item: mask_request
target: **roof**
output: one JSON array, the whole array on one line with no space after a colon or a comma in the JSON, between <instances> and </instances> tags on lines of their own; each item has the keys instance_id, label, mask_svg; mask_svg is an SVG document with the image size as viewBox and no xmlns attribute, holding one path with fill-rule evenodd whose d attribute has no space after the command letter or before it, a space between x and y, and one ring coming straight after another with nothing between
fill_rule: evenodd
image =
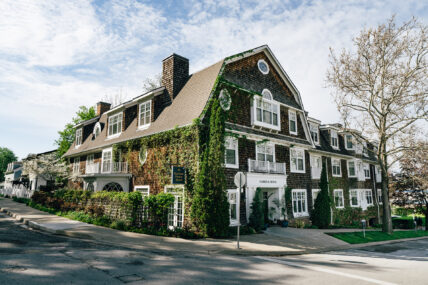
<instances>
[{"instance_id":1,"label":"roof","mask_svg":"<svg viewBox=\"0 0 428 285\"><path fill-rule=\"evenodd\" d=\"M77 149L74 142L63 157L69 157L84 152L104 148L113 144L150 135L175 128L192 124L194 119L198 118L203 111L211 94L212 90L223 64L224 60L222 60L202 70L191 75L185 85L174 99L174 103L166 107L159 115L155 121L153 121L148 129L139 130L137 126L138 120L136 116L128 127L118 137L111 139L107 139L107 131L102 131L99 136L94 139L91 133ZM108 114L103 113L98 121L105 126L107 125Z\"/></svg>"}]
</instances>

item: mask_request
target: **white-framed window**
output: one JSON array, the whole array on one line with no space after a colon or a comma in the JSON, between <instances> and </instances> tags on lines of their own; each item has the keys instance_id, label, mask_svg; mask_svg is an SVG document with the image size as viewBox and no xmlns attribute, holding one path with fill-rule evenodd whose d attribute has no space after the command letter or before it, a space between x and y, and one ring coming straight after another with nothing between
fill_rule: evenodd
<instances>
[{"instance_id":1,"label":"white-framed window","mask_svg":"<svg viewBox=\"0 0 428 285\"><path fill-rule=\"evenodd\" d=\"M378 204L382 204L383 202L382 195L382 191L381 189L377 189L377 192Z\"/></svg>"},{"instance_id":2,"label":"white-framed window","mask_svg":"<svg viewBox=\"0 0 428 285\"><path fill-rule=\"evenodd\" d=\"M317 124L310 123L309 125L310 129L311 136L315 144L319 144L319 128Z\"/></svg>"},{"instance_id":3,"label":"white-framed window","mask_svg":"<svg viewBox=\"0 0 428 285\"><path fill-rule=\"evenodd\" d=\"M174 202L170 207L169 211L168 212L168 227L171 229L176 228L180 228L183 226L184 218L184 186L170 185L166 185L165 188L164 192L172 194L175 198Z\"/></svg>"},{"instance_id":4,"label":"white-framed window","mask_svg":"<svg viewBox=\"0 0 428 285\"><path fill-rule=\"evenodd\" d=\"M274 144L265 142L267 143L260 143L256 144L256 157L258 161L264 161L275 162L275 148Z\"/></svg>"},{"instance_id":5,"label":"white-framed window","mask_svg":"<svg viewBox=\"0 0 428 285\"><path fill-rule=\"evenodd\" d=\"M136 191L140 192L143 198L149 196L150 194L150 186L148 185L136 185L138 186L134 186L134 191Z\"/></svg>"},{"instance_id":6,"label":"white-framed window","mask_svg":"<svg viewBox=\"0 0 428 285\"><path fill-rule=\"evenodd\" d=\"M359 194L359 191L354 189L355 190L351 190L349 191L350 199L350 206L353 207L360 207L360 202L358 192Z\"/></svg>"},{"instance_id":7,"label":"white-framed window","mask_svg":"<svg viewBox=\"0 0 428 285\"><path fill-rule=\"evenodd\" d=\"M86 167L87 169L89 165L93 165L94 163L94 154L88 154L86 158Z\"/></svg>"},{"instance_id":8,"label":"white-framed window","mask_svg":"<svg viewBox=\"0 0 428 285\"><path fill-rule=\"evenodd\" d=\"M150 125L151 121L151 100L149 100L149 101L141 103L139 106L139 127L146 127Z\"/></svg>"},{"instance_id":9,"label":"white-framed window","mask_svg":"<svg viewBox=\"0 0 428 285\"><path fill-rule=\"evenodd\" d=\"M296 111L292 110L290 110L288 111L289 117L289 130L290 134L297 135L297 116Z\"/></svg>"},{"instance_id":10,"label":"white-framed window","mask_svg":"<svg viewBox=\"0 0 428 285\"><path fill-rule=\"evenodd\" d=\"M94 138L98 137L101 132L101 124L98 122L97 122L94 127L93 132L93 134Z\"/></svg>"},{"instance_id":11,"label":"white-framed window","mask_svg":"<svg viewBox=\"0 0 428 285\"><path fill-rule=\"evenodd\" d=\"M258 96L254 96L254 114L255 112L254 124L260 126L276 130L280 130L279 113L279 104L274 101L272 95L270 91L265 88L262 93L262 97Z\"/></svg>"},{"instance_id":12,"label":"white-framed window","mask_svg":"<svg viewBox=\"0 0 428 285\"><path fill-rule=\"evenodd\" d=\"M75 157L73 163L73 173L76 174L80 172L80 157Z\"/></svg>"},{"instance_id":13,"label":"white-framed window","mask_svg":"<svg viewBox=\"0 0 428 285\"><path fill-rule=\"evenodd\" d=\"M229 206L229 213L230 221L230 225L237 225L238 223L238 219L237 221L238 216L237 197L238 193L237 189L229 189L231 190L227 190Z\"/></svg>"},{"instance_id":14,"label":"white-framed window","mask_svg":"<svg viewBox=\"0 0 428 285\"><path fill-rule=\"evenodd\" d=\"M365 179L370 179L370 167L368 163L364 163L363 165L364 171L364 175Z\"/></svg>"},{"instance_id":15,"label":"white-framed window","mask_svg":"<svg viewBox=\"0 0 428 285\"><path fill-rule=\"evenodd\" d=\"M108 149L104 149L102 153L102 171L103 173L107 173L111 172L112 168L113 161L112 158L112 148L106 148Z\"/></svg>"},{"instance_id":16,"label":"white-framed window","mask_svg":"<svg viewBox=\"0 0 428 285\"><path fill-rule=\"evenodd\" d=\"M347 161L348 173L348 177L357 177L357 172L355 162L354 160L349 160Z\"/></svg>"},{"instance_id":17,"label":"white-framed window","mask_svg":"<svg viewBox=\"0 0 428 285\"><path fill-rule=\"evenodd\" d=\"M123 112L116 114L109 117L108 120L108 136L115 136L119 135L122 131L122 126Z\"/></svg>"},{"instance_id":18,"label":"white-framed window","mask_svg":"<svg viewBox=\"0 0 428 285\"><path fill-rule=\"evenodd\" d=\"M336 208L344 208L344 199L343 190L341 189L335 189L333 192L334 197L334 201Z\"/></svg>"},{"instance_id":19,"label":"white-framed window","mask_svg":"<svg viewBox=\"0 0 428 285\"><path fill-rule=\"evenodd\" d=\"M306 190L302 189L293 189L292 192L292 202L293 216L295 217L308 216Z\"/></svg>"},{"instance_id":20,"label":"white-framed window","mask_svg":"<svg viewBox=\"0 0 428 285\"><path fill-rule=\"evenodd\" d=\"M345 148L348 150L353 150L354 148L353 140L353 136L349 134L345 134Z\"/></svg>"},{"instance_id":21,"label":"white-framed window","mask_svg":"<svg viewBox=\"0 0 428 285\"><path fill-rule=\"evenodd\" d=\"M320 192L320 189L312 189L312 207L314 207L315 203L317 197Z\"/></svg>"},{"instance_id":22,"label":"white-framed window","mask_svg":"<svg viewBox=\"0 0 428 285\"><path fill-rule=\"evenodd\" d=\"M296 148L292 147L294 148L290 148L290 171L296 173L305 173L305 159L304 150L302 149Z\"/></svg>"},{"instance_id":23,"label":"white-framed window","mask_svg":"<svg viewBox=\"0 0 428 285\"><path fill-rule=\"evenodd\" d=\"M322 168L321 156L311 154L310 157L311 171L312 179L320 179Z\"/></svg>"},{"instance_id":24,"label":"white-framed window","mask_svg":"<svg viewBox=\"0 0 428 285\"><path fill-rule=\"evenodd\" d=\"M82 137L83 129L84 128L80 128L76 130L76 140L75 138L76 142L76 147L80 146L82 143L83 135Z\"/></svg>"},{"instance_id":25,"label":"white-framed window","mask_svg":"<svg viewBox=\"0 0 428 285\"><path fill-rule=\"evenodd\" d=\"M331 145L333 148L338 149L339 147L338 139L338 135L336 131L335 130L331 130Z\"/></svg>"},{"instance_id":26,"label":"white-framed window","mask_svg":"<svg viewBox=\"0 0 428 285\"><path fill-rule=\"evenodd\" d=\"M369 206L373 205L372 190L370 189L366 189L365 192L365 197L367 205L368 206Z\"/></svg>"},{"instance_id":27,"label":"white-framed window","mask_svg":"<svg viewBox=\"0 0 428 285\"><path fill-rule=\"evenodd\" d=\"M265 60L261 59L259 59L257 64L258 68L261 73L265 75L269 73L269 67Z\"/></svg>"},{"instance_id":28,"label":"white-framed window","mask_svg":"<svg viewBox=\"0 0 428 285\"><path fill-rule=\"evenodd\" d=\"M238 139L233 137L226 137L225 140L225 166L228 168L239 168L238 146Z\"/></svg>"},{"instance_id":29,"label":"white-framed window","mask_svg":"<svg viewBox=\"0 0 428 285\"><path fill-rule=\"evenodd\" d=\"M340 159L338 159L332 158L332 175L336 177L341 177L341 163Z\"/></svg>"},{"instance_id":30,"label":"white-framed window","mask_svg":"<svg viewBox=\"0 0 428 285\"><path fill-rule=\"evenodd\" d=\"M365 141L362 142L363 148L363 155L367 157L368 157L368 153L367 142Z\"/></svg>"},{"instance_id":31,"label":"white-framed window","mask_svg":"<svg viewBox=\"0 0 428 285\"><path fill-rule=\"evenodd\" d=\"M382 177L381 170L380 166L376 165L375 167L376 175L376 181L377 183L381 183L382 181Z\"/></svg>"}]
</instances>

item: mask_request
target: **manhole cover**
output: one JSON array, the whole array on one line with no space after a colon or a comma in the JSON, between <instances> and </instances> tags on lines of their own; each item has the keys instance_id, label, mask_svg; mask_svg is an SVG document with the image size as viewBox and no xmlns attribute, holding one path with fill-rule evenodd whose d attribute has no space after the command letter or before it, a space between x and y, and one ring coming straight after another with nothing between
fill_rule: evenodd
<instances>
[{"instance_id":1,"label":"manhole cover","mask_svg":"<svg viewBox=\"0 0 428 285\"><path fill-rule=\"evenodd\" d=\"M144 278L140 276L135 274L130 274L132 275L127 275L115 277L124 283L128 283L137 281L141 280L145 279Z\"/></svg>"}]
</instances>

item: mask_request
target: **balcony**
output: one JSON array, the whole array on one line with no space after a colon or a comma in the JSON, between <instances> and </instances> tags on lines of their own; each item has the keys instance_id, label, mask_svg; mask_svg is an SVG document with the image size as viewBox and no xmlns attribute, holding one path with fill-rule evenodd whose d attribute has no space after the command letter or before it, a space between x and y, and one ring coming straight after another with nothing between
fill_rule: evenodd
<instances>
[{"instance_id":1,"label":"balcony","mask_svg":"<svg viewBox=\"0 0 428 285\"><path fill-rule=\"evenodd\" d=\"M249 159L248 162L249 168L249 172L265 173L276 174L286 174L286 168L285 163L280 163L265 161L261 161Z\"/></svg>"},{"instance_id":2,"label":"balcony","mask_svg":"<svg viewBox=\"0 0 428 285\"><path fill-rule=\"evenodd\" d=\"M96 163L88 164L86 165L85 174L127 174L128 172L128 163L126 162L114 162L112 163Z\"/></svg>"}]
</instances>

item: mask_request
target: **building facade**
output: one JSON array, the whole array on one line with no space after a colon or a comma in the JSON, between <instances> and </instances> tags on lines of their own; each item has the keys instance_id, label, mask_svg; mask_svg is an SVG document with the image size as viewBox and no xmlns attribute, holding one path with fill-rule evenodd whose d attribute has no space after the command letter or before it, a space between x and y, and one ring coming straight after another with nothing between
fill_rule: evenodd
<instances>
[{"instance_id":1,"label":"building facade","mask_svg":"<svg viewBox=\"0 0 428 285\"><path fill-rule=\"evenodd\" d=\"M76 126L76 140L64 156L69 162L73 175L72 186L95 191L141 191L143 195L152 195L162 192L172 193L176 198L169 220L170 226L179 227L191 222L189 214L193 190L199 170L200 147L205 142L201 127L210 115L208 109L213 98L217 98L225 114L225 154L224 167L231 225L236 224L238 215L243 222L248 221L256 189L261 189L266 220L272 222L284 219L308 219L319 189L318 185L322 166L327 168L330 192L333 202L332 223L339 222L341 210L347 208L361 208L364 212L379 207L380 172L377 167L374 147L357 132L344 129L340 124L324 125L318 120L309 117L304 108L300 94L269 48L263 46L258 48L228 57L194 74L189 75L189 61L184 57L174 54L163 61L162 86L112 108L109 104L101 102L97 103L97 116ZM173 166L185 167L186 177L184 184L172 184L171 171ZM239 194L233 182L234 175L238 172L245 172L248 181L243 192ZM237 195L241 195L241 212L237 212ZM286 191L291 191L290 201L285 201ZM290 211L285 210L287 202L291 205Z\"/></svg>"}]
</instances>

